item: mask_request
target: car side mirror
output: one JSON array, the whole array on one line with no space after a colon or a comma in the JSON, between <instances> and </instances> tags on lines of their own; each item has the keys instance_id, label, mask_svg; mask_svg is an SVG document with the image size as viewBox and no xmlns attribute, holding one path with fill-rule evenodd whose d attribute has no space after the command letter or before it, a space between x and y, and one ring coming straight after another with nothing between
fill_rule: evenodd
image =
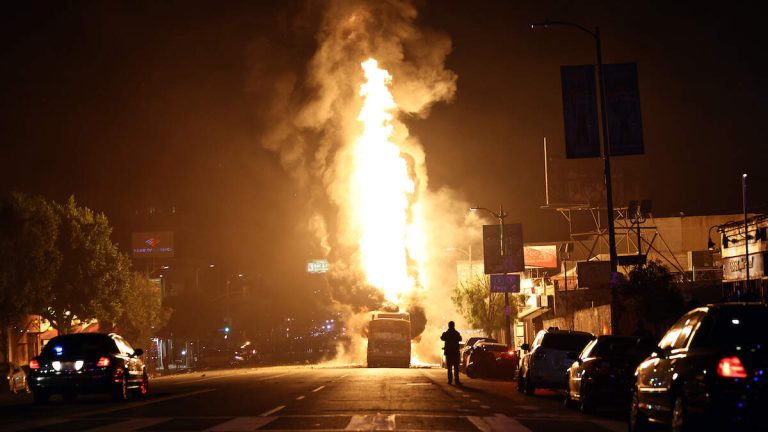
<instances>
[{"instance_id":1,"label":"car side mirror","mask_svg":"<svg viewBox=\"0 0 768 432\"><path fill-rule=\"evenodd\" d=\"M524 351L529 351L530 349L530 345L526 343L523 343L520 348Z\"/></svg>"},{"instance_id":2,"label":"car side mirror","mask_svg":"<svg viewBox=\"0 0 768 432\"><path fill-rule=\"evenodd\" d=\"M666 354L664 352L660 347L657 347L653 349L650 354L651 356L663 359L666 358Z\"/></svg>"},{"instance_id":3,"label":"car side mirror","mask_svg":"<svg viewBox=\"0 0 768 432\"><path fill-rule=\"evenodd\" d=\"M136 348L134 351L133 356L140 356L144 353L143 349L139 348Z\"/></svg>"}]
</instances>

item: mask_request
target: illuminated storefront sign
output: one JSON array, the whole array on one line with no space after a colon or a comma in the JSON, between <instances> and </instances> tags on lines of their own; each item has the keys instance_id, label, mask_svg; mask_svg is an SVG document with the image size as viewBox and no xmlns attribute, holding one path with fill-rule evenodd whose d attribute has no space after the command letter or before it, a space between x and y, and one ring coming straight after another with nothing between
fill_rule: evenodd
<instances>
[{"instance_id":1,"label":"illuminated storefront sign","mask_svg":"<svg viewBox=\"0 0 768 432\"><path fill-rule=\"evenodd\" d=\"M550 245L528 245L524 246L524 259L526 268L558 268L557 251L557 245L554 244Z\"/></svg>"}]
</instances>

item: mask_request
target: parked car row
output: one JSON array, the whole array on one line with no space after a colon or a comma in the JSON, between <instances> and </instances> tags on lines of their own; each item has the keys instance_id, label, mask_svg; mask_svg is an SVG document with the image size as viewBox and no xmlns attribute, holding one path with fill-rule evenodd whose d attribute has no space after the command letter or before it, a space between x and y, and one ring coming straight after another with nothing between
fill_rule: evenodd
<instances>
[{"instance_id":1,"label":"parked car row","mask_svg":"<svg viewBox=\"0 0 768 432\"><path fill-rule=\"evenodd\" d=\"M755 303L723 303L696 308L687 313L671 326L658 342L644 337L608 335L596 337L588 333L553 328L539 332L531 345L524 344L517 381L519 391L532 396L537 388L565 389L565 406L576 407L587 414L603 408L629 410L629 431L645 431L654 425L665 425L676 431L719 430L726 427L730 430L763 430L757 419L768 406L768 322L768 305Z\"/></svg>"}]
</instances>

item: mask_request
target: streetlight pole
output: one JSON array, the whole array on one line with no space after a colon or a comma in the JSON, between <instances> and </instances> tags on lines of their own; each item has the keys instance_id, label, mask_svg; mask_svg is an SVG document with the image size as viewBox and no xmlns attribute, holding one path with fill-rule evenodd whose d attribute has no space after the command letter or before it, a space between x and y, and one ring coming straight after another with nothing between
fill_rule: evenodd
<instances>
[{"instance_id":1,"label":"streetlight pole","mask_svg":"<svg viewBox=\"0 0 768 432\"><path fill-rule=\"evenodd\" d=\"M604 173L604 181L606 192L606 197L610 263L611 275L610 285L611 289L611 322L612 334L618 334L618 323L616 319L617 305L617 256L615 236L614 211L612 192L610 158L609 134L608 132L604 73L602 57L600 31L598 26L592 31L576 23L560 21L547 21L532 24L530 28L542 27L546 28L552 25L556 25L574 27L592 36L595 40L597 60L597 70L599 83L601 124Z\"/></svg>"},{"instance_id":2,"label":"streetlight pole","mask_svg":"<svg viewBox=\"0 0 768 432\"><path fill-rule=\"evenodd\" d=\"M498 214L486 208L480 207L473 207L469 209L472 211L482 210L489 213L498 219L500 228L500 254L502 257L506 256L505 250L504 233L504 219L509 215L504 212L502 204L500 206ZM512 342L513 341L510 314L511 314L508 293L505 289L504 295L505 305L505 342L508 347L513 347ZM489 308L490 310L490 303Z\"/></svg>"},{"instance_id":3,"label":"streetlight pole","mask_svg":"<svg viewBox=\"0 0 768 432\"><path fill-rule=\"evenodd\" d=\"M749 248L748 244L749 240L748 229L748 219L746 199L746 190L747 186L746 182L747 178L747 174L745 172L742 176L742 190L743 212L744 219L745 259L746 281L745 290L745 294L749 291L750 275L750 271Z\"/></svg>"},{"instance_id":4,"label":"streetlight pole","mask_svg":"<svg viewBox=\"0 0 768 432\"><path fill-rule=\"evenodd\" d=\"M197 291L199 292L199 273L201 269L201 267L197 267L195 270L195 286ZM210 264L206 267L210 269L211 269L215 267L215 265L214 264Z\"/></svg>"}]
</instances>

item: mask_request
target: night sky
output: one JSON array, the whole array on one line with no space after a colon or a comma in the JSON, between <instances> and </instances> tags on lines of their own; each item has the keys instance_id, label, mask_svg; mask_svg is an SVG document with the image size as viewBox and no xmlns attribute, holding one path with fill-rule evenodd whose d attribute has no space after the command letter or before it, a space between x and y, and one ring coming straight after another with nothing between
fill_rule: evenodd
<instances>
[{"instance_id":1,"label":"night sky","mask_svg":"<svg viewBox=\"0 0 768 432\"><path fill-rule=\"evenodd\" d=\"M16 190L62 200L73 193L80 203L107 215L115 227L115 238L126 250L140 213L150 207L175 208L194 239L184 241L189 255L222 264L235 271L258 273L272 284L296 288L311 283L303 273L306 260L317 256L317 246L305 228L307 192L282 168L278 155L263 148L260 141L269 124L262 114L270 109L264 89L276 84L263 79L291 69L300 77L314 52L318 23L326 2L238 1L130 1L24 2L4 2L0 14L0 77L1 192ZM646 154L613 159L617 207L630 199L652 199L655 216L736 213L741 212L741 173L748 173L750 209L764 213L768 199L764 124L768 116L767 64L761 16L751 3L706 5L699 2L461 1L417 1L418 24L447 34L454 46L445 66L459 76L454 101L435 105L426 119L412 118L407 123L425 147L431 189L450 188L470 203L495 208L501 203L510 214L508 221L523 223L526 242L566 240L567 228L559 214L538 209L544 204L543 137L547 137L550 149L553 201L568 202L558 191L558 170L579 169L601 178L601 161L565 161L560 66L594 63L594 40L573 28L530 29L530 23L546 19L578 22L587 27L600 26L606 63L637 62Z\"/></svg>"}]
</instances>

